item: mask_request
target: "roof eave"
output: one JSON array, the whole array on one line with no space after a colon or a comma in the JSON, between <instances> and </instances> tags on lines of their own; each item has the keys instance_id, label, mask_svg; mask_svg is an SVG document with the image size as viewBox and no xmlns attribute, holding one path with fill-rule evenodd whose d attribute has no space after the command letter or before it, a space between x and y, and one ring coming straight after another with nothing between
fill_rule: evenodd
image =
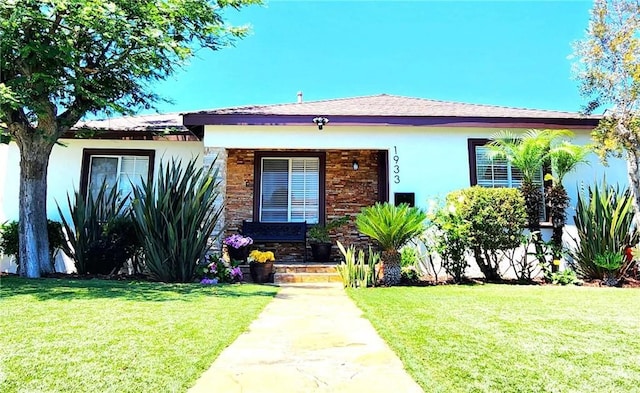
<instances>
[{"instance_id":1,"label":"roof eave","mask_svg":"<svg viewBox=\"0 0 640 393\"><path fill-rule=\"evenodd\" d=\"M598 124L599 118L594 116L586 117L502 117L460 116L359 116L329 115L318 113L317 116L326 116L330 121L329 125L347 125L351 126L364 125L430 126L465 127L539 128L552 128L563 127L592 129ZM314 125L312 119L316 116L304 115L278 115L256 114L223 114L192 113L184 115L183 120L185 126L225 125L284 126Z\"/></svg>"},{"instance_id":2,"label":"roof eave","mask_svg":"<svg viewBox=\"0 0 640 393\"><path fill-rule=\"evenodd\" d=\"M73 129L64 133L61 138L68 139L91 139L114 140L146 140L169 141L198 141L202 139L202 136L198 136L197 132L187 131L176 131L166 132L166 130L126 130L104 129L95 129L83 128L81 129Z\"/></svg>"}]
</instances>

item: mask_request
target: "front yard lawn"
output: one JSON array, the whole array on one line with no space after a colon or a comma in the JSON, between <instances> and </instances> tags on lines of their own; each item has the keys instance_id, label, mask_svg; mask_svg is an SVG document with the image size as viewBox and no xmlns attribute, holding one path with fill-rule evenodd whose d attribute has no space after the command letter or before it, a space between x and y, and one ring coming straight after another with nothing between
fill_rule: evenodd
<instances>
[{"instance_id":1,"label":"front yard lawn","mask_svg":"<svg viewBox=\"0 0 640 393\"><path fill-rule=\"evenodd\" d=\"M636 289L534 286L483 285L479 286L404 287L349 290L351 296L380 334L400 357L408 371L427 392L640 392L640 291Z\"/></svg>"},{"instance_id":2,"label":"front yard lawn","mask_svg":"<svg viewBox=\"0 0 640 393\"><path fill-rule=\"evenodd\" d=\"M50 279L28 280L15 277L0 278L0 392L185 392L211 364L218 354L242 332L273 297L277 291L275 287L250 285L202 286L195 284L169 284L142 282L122 282L98 280L66 280Z\"/></svg>"}]
</instances>

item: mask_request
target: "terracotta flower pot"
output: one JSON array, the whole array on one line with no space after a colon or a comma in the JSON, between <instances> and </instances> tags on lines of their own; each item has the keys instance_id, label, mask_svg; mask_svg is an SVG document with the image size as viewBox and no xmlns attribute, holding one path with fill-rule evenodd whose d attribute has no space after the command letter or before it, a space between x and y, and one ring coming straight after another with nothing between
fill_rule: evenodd
<instances>
[{"instance_id":1,"label":"terracotta flower pot","mask_svg":"<svg viewBox=\"0 0 640 393\"><path fill-rule=\"evenodd\" d=\"M264 283L271 282L272 280L273 262L267 262L263 263L255 262L250 262L250 272L252 279L254 283Z\"/></svg>"}]
</instances>

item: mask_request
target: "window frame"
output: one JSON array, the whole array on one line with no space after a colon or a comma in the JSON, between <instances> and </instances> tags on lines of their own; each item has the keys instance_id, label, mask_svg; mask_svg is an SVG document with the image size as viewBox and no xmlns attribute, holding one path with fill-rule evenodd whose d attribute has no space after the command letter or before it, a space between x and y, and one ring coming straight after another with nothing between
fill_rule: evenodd
<instances>
[{"instance_id":1,"label":"window frame","mask_svg":"<svg viewBox=\"0 0 640 393\"><path fill-rule=\"evenodd\" d=\"M468 151L469 167L470 185L474 186L478 185L478 181L476 172L477 170L476 147L484 146L491 142L493 139L483 138L468 138ZM542 167L542 180L543 196L547 188L551 186L551 181L544 179L546 173L551 173L551 169L548 163ZM550 210L545 201L543 201L543 205L545 217L545 221L541 221L541 224L550 224ZM518 188L516 187L507 187L510 188Z\"/></svg>"},{"instance_id":2,"label":"window frame","mask_svg":"<svg viewBox=\"0 0 640 393\"><path fill-rule=\"evenodd\" d=\"M119 157L128 156L147 157L149 161L147 179L145 180L150 181L153 179L155 159L155 150L145 149L92 149L84 148L83 153L81 171L80 190L83 197L87 197L89 178L91 170L90 169L91 158L94 156L103 156Z\"/></svg>"},{"instance_id":3,"label":"window frame","mask_svg":"<svg viewBox=\"0 0 640 393\"><path fill-rule=\"evenodd\" d=\"M325 225L326 209L325 200L326 190L325 186L326 170L326 154L322 152L294 151L257 151L254 155L254 175L253 206L253 222L259 222L260 216L260 208L262 177L262 166L263 158L273 158L277 159L296 158L318 158L319 162L318 174L319 178L318 213L318 224Z\"/></svg>"}]
</instances>

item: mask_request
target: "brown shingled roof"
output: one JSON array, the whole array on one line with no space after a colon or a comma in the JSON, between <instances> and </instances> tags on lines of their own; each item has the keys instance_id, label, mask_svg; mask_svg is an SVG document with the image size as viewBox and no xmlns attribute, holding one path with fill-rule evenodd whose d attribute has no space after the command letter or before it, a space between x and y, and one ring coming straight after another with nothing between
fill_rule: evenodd
<instances>
[{"instance_id":1,"label":"brown shingled roof","mask_svg":"<svg viewBox=\"0 0 640 393\"><path fill-rule=\"evenodd\" d=\"M488 105L473 104L433 100L384 94L378 95L282 104L232 107L189 113L193 114L218 115L285 115L293 116L300 115L315 116L319 115L332 116L362 116L437 117L461 117L520 118L550 118L567 119L584 118L579 113L570 112L516 108Z\"/></svg>"}]
</instances>

